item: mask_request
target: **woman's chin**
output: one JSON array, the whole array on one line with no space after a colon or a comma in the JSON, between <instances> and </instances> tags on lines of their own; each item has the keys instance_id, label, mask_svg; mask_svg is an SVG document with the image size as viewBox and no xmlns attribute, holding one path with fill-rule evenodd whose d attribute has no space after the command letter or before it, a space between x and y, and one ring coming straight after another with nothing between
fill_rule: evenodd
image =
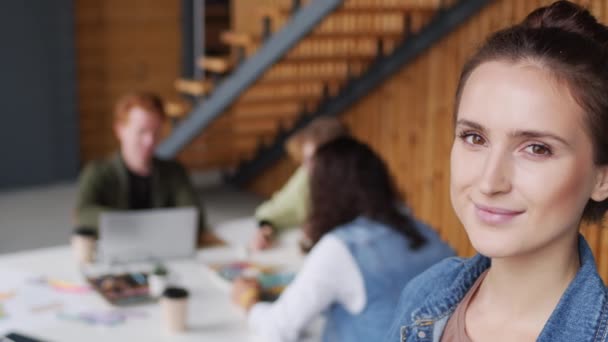
<instances>
[{"instance_id":1,"label":"woman's chin","mask_svg":"<svg viewBox=\"0 0 608 342\"><path fill-rule=\"evenodd\" d=\"M493 234L469 234L469 239L474 249L479 253L490 258L502 258L516 255L522 246L503 236L499 237L495 236L487 236Z\"/></svg>"}]
</instances>

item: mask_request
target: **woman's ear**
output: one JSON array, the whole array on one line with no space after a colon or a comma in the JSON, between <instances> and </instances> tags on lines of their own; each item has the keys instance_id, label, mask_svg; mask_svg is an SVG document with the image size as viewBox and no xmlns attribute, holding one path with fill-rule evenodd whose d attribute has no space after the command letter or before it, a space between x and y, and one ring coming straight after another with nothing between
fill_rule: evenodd
<instances>
[{"instance_id":1,"label":"woman's ear","mask_svg":"<svg viewBox=\"0 0 608 342\"><path fill-rule=\"evenodd\" d=\"M591 195L592 199L597 202L601 202L608 198L608 164L600 167L598 171L596 183L593 191Z\"/></svg>"}]
</instances>

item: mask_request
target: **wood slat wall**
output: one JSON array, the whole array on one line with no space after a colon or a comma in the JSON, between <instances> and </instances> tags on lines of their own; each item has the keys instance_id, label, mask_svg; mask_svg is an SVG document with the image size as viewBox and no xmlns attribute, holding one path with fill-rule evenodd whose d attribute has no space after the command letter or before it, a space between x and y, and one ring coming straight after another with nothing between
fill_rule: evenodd
<instances>
[{"instance_id":1,"label":"wood slat wall","mask_svg":"<svg viewBox=\"0 0 608 342\"><path fill-rule=\"evenodd\" d=\"M452 111L455 89L460 70L466 59L488 34L503 27L519 22L534 8L551 3L553 1L523 0L501 0L493 3L460 28L441 41L413 63L405 68L343 115L345 121L355 136L371 145L387 162L401 191L406 194L407 200L416 216L436 227L441 235L464 257L474 253L462 226L454 214L449 197L449 156L453 138ZM261 176L250 185L250 189L261 194L268 195L280 187L297 167L290 162L284 160ZM608 281L608 227L590 227L582 228L594 252L603 279ZM604 23L608 22L608 3L602 0L578 2L588 7Z\"/></svg>"},{"instance_id":2,"label":"wood slat wall","mask_svg":"<svg viewBox=\"0 0 608 342\"><path fill-rule=\"evenodd\" d=\"M164 97L174 96L173 82L180 72L181 37L180 24L180 2L172 0L147 1L143 0L80 0L75 2L78 93L78 108L80 116L80 126L81 158L83 162L103 157L112 152L117 146L112 131L112 109L117 98L127 92L135 90L144 90L157 92Z\"/></svg>"}]
</instances>

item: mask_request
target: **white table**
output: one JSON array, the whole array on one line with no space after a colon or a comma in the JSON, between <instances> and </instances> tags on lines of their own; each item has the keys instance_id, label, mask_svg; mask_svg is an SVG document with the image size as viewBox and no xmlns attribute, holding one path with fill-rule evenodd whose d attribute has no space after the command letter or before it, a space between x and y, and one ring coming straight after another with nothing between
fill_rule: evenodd
<instances>
[{"instance_id":1,"label":"white table","mask_svg":"<svg viewBox=\"0 0 608 342\"><path fill-rule=\"evenodd\" d=\"M188 332L181 334L170 334L164 330L160 309L158 303L153 303L134 306L132 309L145 313L143 317L128 320L123 324L111 327L94 325L56 318L46 319L44 323L37 322L33 316L31 326L18 329L25 334L51 341L190 341L263 341L247 330L244 313L231 302L226 286L222 287L204 264L231 262L243 257L243 247L255 230L255 223L251 218L229 222L217 228L216 232L229 243L229 247L217 247L200 250L195 259L169 261L167 265L172 273L176 274L178 283L190 291L188 325ZM0 256L0 271L11 269L84 284L84 280L78 269L68 246L62 246L4 255ZM284 266L295 270L301 264L302 258L296 245L297 233L293 231L283 237L276 248L269 251L255 253L248 258L252 261ZM91 309L99 310L114 309L101 296L94 292L77 295L79 304Z\"/></svg>"}]
</instances>

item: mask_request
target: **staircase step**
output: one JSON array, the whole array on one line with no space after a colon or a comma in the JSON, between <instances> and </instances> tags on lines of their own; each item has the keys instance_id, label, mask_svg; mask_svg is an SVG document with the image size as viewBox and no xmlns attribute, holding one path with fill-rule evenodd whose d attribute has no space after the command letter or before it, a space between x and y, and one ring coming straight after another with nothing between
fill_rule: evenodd
<instances>
[{"instance_id":1,"label":"staircase step","mask_svg":"<svg viewBox=\"0 0 608 342\"><path fill-rule=\"evenodd\" d=\"M202 69L218 74L225 74L233 68L234 64L228 56L224 57L216 57L206 56L198 59L197 62L197 66Z\"/></svg>"},{"instance_id":2,"label":"staircase step","mask_svg":"<svg viewBox=\"0 0 608 342\"><path fill-rule=\"evenodd\" d=\"M175 88L178 92L198 97L198 96L202 96L208 94L213 88L213 82L206 80L196 80L180 78L176 80L174 84Z\"/></svg>"},{"instance_id":3,"label":"staircase step","mask_svg":"<svg viewBox=\"0 0 608 342\"><path fill-rule=\"evenodd\" d=\"M164 107L166 115L170 118L177 119L185 117L192 109L193 105L185 100L180 100L173 99L164 101Z\"/></svg>"},{"instance_id":4,"label":"staircase step","mask_svg":"<svg viewBox=\"0 0 608 342\"><path fill-rule=\"evenodd\" d=\"M250 34L246 33L242 33L230 31L225 31L221 33L220 38L221 41L229 45L238 46L249 47L254 46L259 42Z\"/></svg>"}]
</instances>

